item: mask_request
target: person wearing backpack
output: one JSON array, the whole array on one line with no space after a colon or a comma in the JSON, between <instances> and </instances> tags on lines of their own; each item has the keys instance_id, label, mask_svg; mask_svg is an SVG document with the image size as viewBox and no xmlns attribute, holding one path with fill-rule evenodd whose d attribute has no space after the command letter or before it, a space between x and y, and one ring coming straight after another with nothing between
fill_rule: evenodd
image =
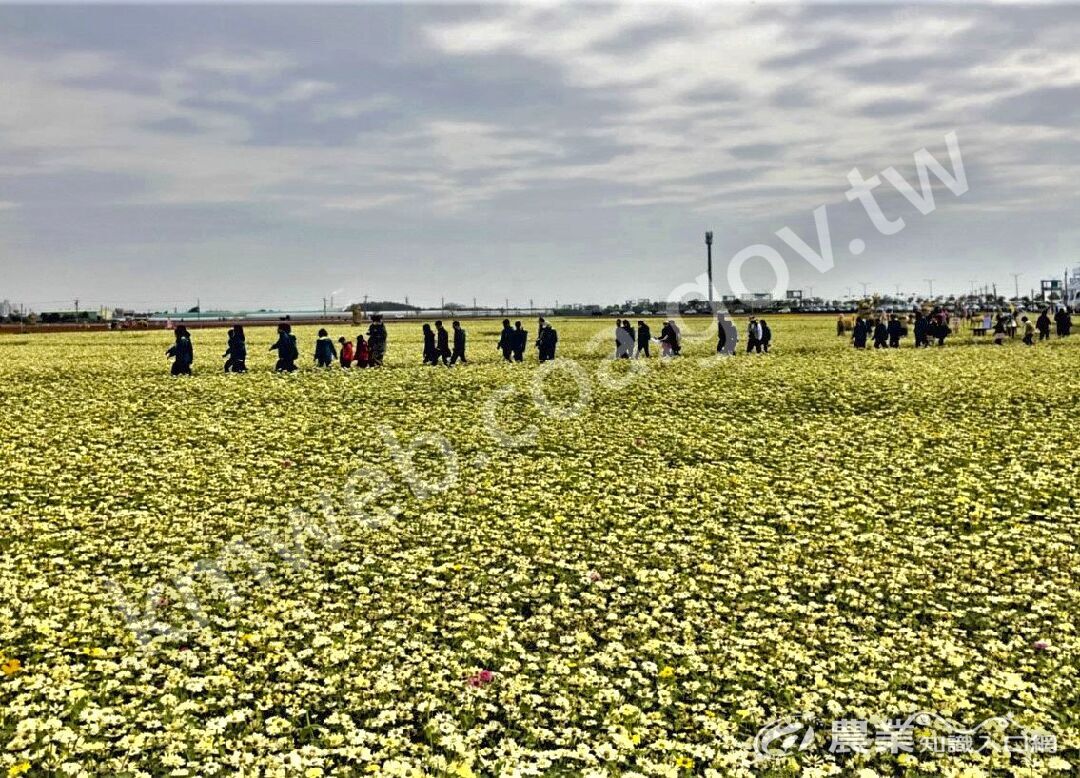
<instances>
[{"instance_id":1,"label":"person wearing backpack","mask_svg":"<svg viewBox=\"0 0 1080 778\"><path fill-rule=\"evenodd\" d=\"M339 359L340 364L343 369L349 369L355 357L353 345L351 341L347 341L343 336L338 341L340 346Z\"/></svg>"},{"instance_id":2,"label":"person wearing backpack","mask_svg":"<svg viewBox=\"0 0 1080 778\"><path fill-rule=\"evenodd\" d=\"M376 367L381 367L384 362L387 345L387 331L381 314L372 314L368 332L369 366Z\"/></svg>"},{"instance_id":3,"label":"person wearing backpack","mask_svg":"<svg viewBox=\"0 0 1080 778\"><path fill-rule=\"evenodd\" d=\"M246 373L246 356L247 350L243 326L236 325L228 331L228 345L223 357L227 357L224 367L224 372Z\"/></svg>"},{"instance_id":4,"label":"person wearing backpack","mask_svg":"<svg viewBox=\"0 0 1080 778\"><path fill-rule=\"evenodd\" d=\"M363 334L358 334L355 350L355 359L357 368L368 368L370 361L370 350L368 342L365 339Z\"/></svg>"},{"instance_id":5,"label":"person wearing backpack","mask_svg":"<svg viewBox=\"0 0 1080 778\"><path fill-rule=\"evenodd\" d=\"M296 338L291 332L291 326L287 323L278 324L278 339L268 350L277 350L278 358L275 368L275 372L293 372L297 370L296 361L299 357L299 352L296 343Z\"/></svg>"},{"instance_id":6,"label":"person wearing backpack","mask_svg":"<svg viewBox=\"0 0 1080 778\"><path fill-rule=\"evenodd\" d=\"M166 355L174 360L171 369L171 376L192 375L191 367L194 360L193 347L188 330L182 325L178 325L174 331L175 344L167 350Z\"/></svg>"}]
</instances>

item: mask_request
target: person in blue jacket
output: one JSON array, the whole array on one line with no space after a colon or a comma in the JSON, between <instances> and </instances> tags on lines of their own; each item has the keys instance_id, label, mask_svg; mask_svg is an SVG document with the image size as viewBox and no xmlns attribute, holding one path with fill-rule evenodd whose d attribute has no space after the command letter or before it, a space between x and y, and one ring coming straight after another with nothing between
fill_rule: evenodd
<instances>
[{"instance_id":1,"label":"person in blue jacket","mask_svg":"<svg viewBox=\"0 0 1080 778\"><path fill-rule=\"evenodd\" d=\"M278 341L270 346L270 350L276 350L278 354L278 360L275 366L275 372L293 372L297 370L296 361L299 355L295 337L291 332L291 326L287 323L278 325Z\"/></svg>"},{"instance_id":2,"label":"person in blue jacket","mask_svg":"<svg viewBox=\"0 0 1080 778\"><path fill-rule=\"evenodd\" d=\"M224 372L234 372L239 373L246 372L246 356L247 352L245 334L242 326L237 325L228 331L228 345L223 357L227 358L224 367Z\"/></svg>"},{"instance_id":3,"label":"person in blue jacket","mask_svg":"<svg viewBox=\"0 0 1080 778\"><path fill-rule=\"evenodd\" d=\"M326 329L319 329L318 336L316 342L314 356L315 361L318 367L327 368L333 364L337 357L337 352L331 339L330 338Z\"/></svg>"},{"instance_id":4,"label":"person in blue jacket","mask_svg":"<svg viewBox=\"0 0 1080 778\"><path fill-rule=\"evenodd\" d=\"M174 360L171 369L171 376L192 375L191 367L194 360L193 348L189 333L185 326L179 325L174 329L175 344L167 350L166 355Z\"/></svg>"}]
</instances>

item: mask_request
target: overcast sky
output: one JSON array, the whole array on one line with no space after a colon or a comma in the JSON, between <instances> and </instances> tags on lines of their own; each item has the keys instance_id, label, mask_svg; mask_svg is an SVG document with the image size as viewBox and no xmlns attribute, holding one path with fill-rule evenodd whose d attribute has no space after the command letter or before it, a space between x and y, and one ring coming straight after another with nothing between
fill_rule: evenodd
<instances>
[{"instance_id":1,"label":"overcast sky","mask_svg":"<svg viewBox=\"0 0 1080 778\"><path fill-rule=\"evenodd\" d=\"M867 284L882 291L946 291L992 282L1011 294L1016 271L1022 292L1080 260L1080 7L924 6L435 6L378 5L355 7L0 7L0 297L44 308L71 301L151 306L316 307L332 292L336 302L371 298L518 304L660 298L704 270L703 230L714 230L718 288L731 255L750 244L770 243L789 260L792 287L836 297ZM890 218L903 217L906 228L888 237L873 229L862 207L845 196L852 167L868 176L894 166L918 188L912 156L924 147L951 170L944 136L957 134L969 190L959 197L935 182L935 210L924 215L883 183L880 202ZM786 225L816 248L813 210L826 204L836 267L819 273L774 235ZM751 288L769 288L774 279L764 262L754 261L743 274ZM858 257L848 247L856 236L867 245Z\"/></svg>"}]
</instances>

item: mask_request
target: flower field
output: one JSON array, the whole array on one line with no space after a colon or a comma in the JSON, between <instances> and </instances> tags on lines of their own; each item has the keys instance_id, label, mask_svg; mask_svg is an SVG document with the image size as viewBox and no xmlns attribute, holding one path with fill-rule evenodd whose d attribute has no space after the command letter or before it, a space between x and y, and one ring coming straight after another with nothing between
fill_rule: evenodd
<instances>
[{"instance_id":1,"label":"flower field","mask_svg":"<svg viewBox=\"0 0 1080 778\"><path fill-rule=\"evenodd\" d=\"M298 328L304 370L292 375L273 374L272 328L248 328L249 374L221 374L225 330L194 330L195 376L168 377L167 332L0 335L0 521L0 776L408 775L1037 776L1076 774L1080 741L1080 336L1026 348L956 337L941 348L855 353L828 318L775 317L773 354L714 359L709 338L690 342L681 359L613 363L610 321L558 321L560 361L541 369L530 341L526 365L501 363L496 322L468 322L470 366L449 369L421 367L419 325L390 323L388 365L380 371L318 371L310 367L315 328ZM994 715L1057 737L1053 753L832 752L828 724L837 719L897 719L924 709L972 726ZM815 723L810 746L756 762L753 743L761 727L782 719Z\"/></svg>"}]
</instances>

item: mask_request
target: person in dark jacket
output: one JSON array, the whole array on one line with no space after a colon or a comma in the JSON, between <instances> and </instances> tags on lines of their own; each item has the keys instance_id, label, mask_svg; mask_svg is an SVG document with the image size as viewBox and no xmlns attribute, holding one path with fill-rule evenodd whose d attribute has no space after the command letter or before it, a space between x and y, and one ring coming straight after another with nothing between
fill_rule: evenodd
<instances>
[{"instance_id":1,"label":"person in dark jacket","mask_svg":"<svg viewBox=\"0 0 1080 778\"><path fill-rule=\"evenodd\" d=\"M1056 326L1056 334L1060 337L1065 337L1070 334L1071 326L1071 315L1067 308L1063 307L1059 307L1054 317Z\"/></svg>"},{"instance_id":2,"label":"person in dark jacket","mask_svg":"<svg viewBox=\"0 0 1080 778\"><path fill-rule=\"evenodd\" d=\"M751 316L748 322L747 334L748 336L746 353L756 352L762 354L762 328L756 317Z\"/></svg>"},{"instance_id":3,"label":"person in dark jacket","mask_svg":"<svg viewBox=\"0 0 1080 778\"><path fill-rule=\"evenodd\" d=\"M875 349L886 348L888 345L888 335L887 326L881 318L876 318L873 330L873 344Z\"/></svg>"},{"instance_id":4,"label":"person in dark jacket","mask_svg":"<svg viewBox=\"0 0 1080 778\"><path fill-rule=\"evenodd\" d=\"M1039 341L1050 339L1051 324L1051 320L1047 309L1044 309L1041 313L1036 322L1036 328L1039 334Z\"/></svg>"},{"instance_id":5,"label":"person in dark jacket","mask_svg":"<svg viewBox=\"0 0 1080 778\"><path fill-rule=\"evenodd\" d=\"M765 319L759 320L761 331L761 346L765 353L769 352L772 336L771 330Z\"/></svg>"},{"instance_id":6,"label":"person in dark jacket","mask_svg":"<svg viewBox=\"0 0 1080 778\"><path fill-rule=\"evenodd\" d=\"M278 339L268 350L277 350L278 359L274 369L278 372L293 372L297 370L296 361L299 357L299 353L295 337L291 332L291 325L285 323L278 325Z\"/></svg>"},{"instance_id":7,"label":"person in dark jacket","mask_svg":"<svg viewBox=\"0 0 1080 778\"><path fill-rule=\"evenodd\" d=\"M528 333L523 328L521 321L516 321L513 333L513 357L515 362L523 362L524 358L524 354L527 344Z\"/></svg>"},{"instance_id":8,"label":"person in dark jacket","mask_svg":"<svg viewBox=\"0 0 1080 778\"><path fill-rule=\"evenodd\" d=\"M315 346L314 359L318 367L327 368L331 366L337 357L337 352L332 341L329 336L327 330L320 328Z\"/></svg>"},{"instance_id":9,"label":"person in dark jacket","mask_svg":"<svg viewBox=\"0 0 1080 778\"><path fill-rule=\"evenodd\" d=\"M896 314L892 314L887 325L887 331L890 348L899 348L902 335L902 327L899 318Z\"/></svg>"},{"instance_id":10,"label":"person in dark jacket","mask_svg":"<svg viewBox=\"0 0 1080 778\"><path fill-rule=\"evenodd\" d=\"M938 341L937 345L942 348L945 344L945 340L951 333L951 329L948 323L948 315L943 311L936 317L932 326L931 333Z\"/></svg>"},{"instance_id":11,"label":"person in dark jacket","mask_svg":"<svg viewBox=\"0 0 1080 778\"><path fill-rule=\"evenodd\" d=\"M994 335L993 339L994 345L1004 345L1004 342L1007 336L1007 328L1006 319L1004 315L999 314L996 318L993 330Z\"/></svg>"},{"instance_id":12,"label":"person in dark jacket","mask_svg":"<svg viewBox=\"0 0 1080 778\"><path fill-rule=\"evenodd\" d=\"M193 374L191 369L194 359L193 347L188 330L182 325L178 325L174 331L175 344L167 350L166 355L172 358L171 375L176 376Z\"/></svg>"},{"instance_id":13,"label":"person in dark jacket","mask_svg":"<svg viewBox=\"0 0 1080 778\"><path fill-rule=\"evenodd\" d=\"M928 319L920 312L916 312L914 326L914 344L916 348L925 347L929 347L928 328Z\"/></svg>"},{"instance_id":14,"label":"person in dark jacket","mask_svg":"<svg viewBox=\"0 0 1080 778\"><path fill-rule=\"evenodd\" d=\"M368 330L369 365L373 367L381 367L384 362L387 346L387 331L381 314L373 314Z\"/></svg>"},{"instance_id":15,"label":"person in dark jacket","mask_svg":"<svg viewBox=\"0 0 1080 778\"><path fill-rule=\"evenodd\" d=\"M246 373L246 361L247 347L243 327L238 325L230 329L228 333L228 345L223 357L227 358L224 367L224 372Z\"/></svg>"},{"instance_id":16,"label":"person in dark jacket","mask_svg":"<svg viewBox=\"0 0 1080 778\"><path fill-rule=\"evenodd\" d=\"M672 321L668 320L663 323L660 335L658 339L661 345L661 356L664 357L678 356L678 334Z\"/></svg>"},{"instance_id":17,"label":"person in dark jacket","mask_svg":"<svg viewBox=\"0 0 1080 778\"><path fill-rule=\"evenodd\" d=\"M555 359L558 335L556 330L549 324L545 323L543 328L539 334L537 340L538 355L539 361L544 362Z\"/></svg>"},{"instance_id":18,"label":"person in dark jacket","mask_svg":"<svg viewBox=\"0 0 1080 778\"><path fill-rule=\"evenodd\" d=\"M643 356L649 359L650 355L650 351L651 331L647 323L640 319L637 324L636 339L637 344L636 357L639 358Z\"/></svg>"},{"instance_id":19,"label":"person in dark jacket","mask_svg":"<svg viewBox=\"0 0 1080 778\"><path fill-rule=\"evenodd\" d=\"M432 329L430 324L426 323L422 325L423 337L423 363L429 365L438 365L438 352L436 346L435 332Z\"/></svg>"},{"instance_id":20,"label":"person in dark jacket","mask_svg":"<svg viewBox=\"0 0 1080 778\"><path fill-rule=\"evenodd\" d=\"M855 348L860 349L865 349L867 344L867 340L869 333L869 323L861 316L856 318L853 330L852 341Z\"/></svg>"},{"instance_id":21,"label":"person in dark jacket","mask_svg":"<svg viewBox=\"0 0 1080 778\"><path fill-rule=\"evenodd\" d=\"M502 329L500 334L500 338L497 344L497 348L502 352L503 358L506 362L512 361L516 341L515 330L511 328L509 319L504 319L502 323Z\"/></svg>"},{"instance_id":22,"label":"person in dark jacket","mask_svg":"<svg viewBox=\"0 0 1080 778\"><path fill-rule=\"evenodd\" d=\"M435 324L437 343L437 350L438 356L444 366L448 366L452 353L449 344L449 333L445 328L441 320L437 320Z\"/></svg>"},{"instance_id":23,"label":"person in dark jacket","mask_svg":"<svg viewBox=\"0 0 1080 778\"><path fill-rule=\"evenodd\" d=\"M465 353L466 343L466 332L462 327L460 321L456 320L452 322L452 327L454 336L453 341L453 349L450 361L450 365L455 364L459 359L463 364L467 364Z\"/></svg>"}]
</instances>

